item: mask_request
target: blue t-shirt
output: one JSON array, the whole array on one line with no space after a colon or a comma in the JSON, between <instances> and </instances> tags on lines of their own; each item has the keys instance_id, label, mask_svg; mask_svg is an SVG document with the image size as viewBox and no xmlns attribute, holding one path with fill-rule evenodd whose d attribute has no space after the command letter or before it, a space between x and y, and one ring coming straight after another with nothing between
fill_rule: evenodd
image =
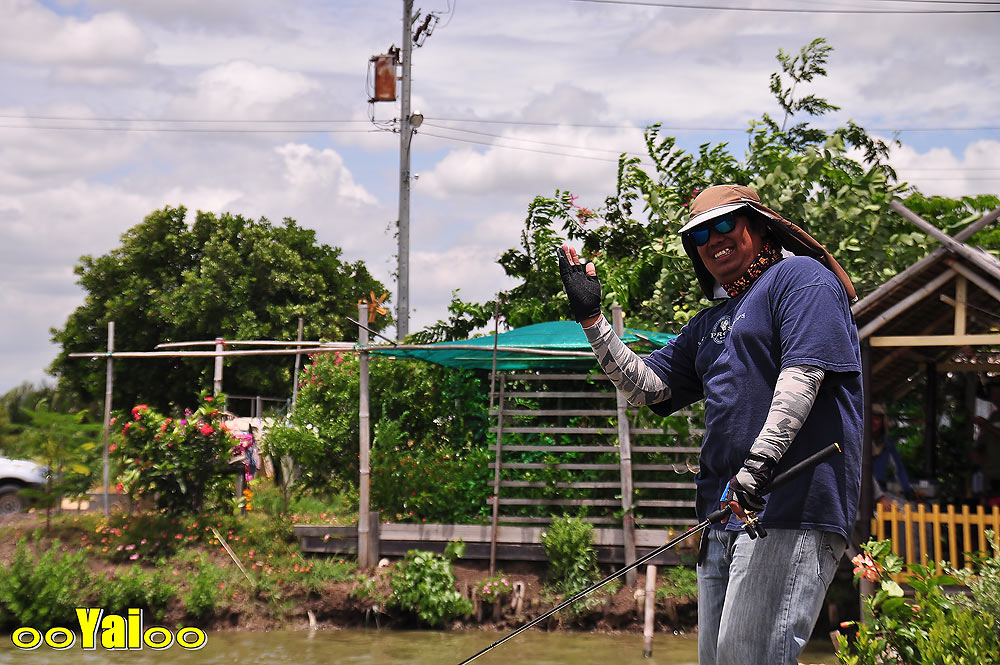
<instances>
[{"instance_id":1,"label":"blue t-shirt","mask_svg":"<svg viewBox=\"0 0 1000 665\"><path fill-rule=\"evenodd\" d=\"M698 516L702 521L718 506L725 484L742 466L765 421L779 371L788 366L809 365L825 369L825 377L807 419L774 471L780 472L833 443L838 443L844 451L809 469L772 493L760 518L764 525L779 528L805 528L837 532L847 538L854 524L860 492L863 410L859 339L845 290L831 271L811 257L788 257L765 271L745 293L698 313L667 346L652 353L645 362L671 386L671 399L650 406L663 416L704 398L706 429L700 455L700 470L696 478Z\"/></svg>"}]
</instances>

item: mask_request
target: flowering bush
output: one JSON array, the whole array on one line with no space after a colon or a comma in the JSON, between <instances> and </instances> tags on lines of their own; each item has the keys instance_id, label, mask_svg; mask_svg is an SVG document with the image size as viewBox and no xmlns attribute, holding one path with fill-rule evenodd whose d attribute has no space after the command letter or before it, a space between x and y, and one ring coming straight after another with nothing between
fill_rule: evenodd
<instances>
[{"instance_id":1,"label":"flowering bush","mask_svg":"<svg viewBox=\"0 0 1000 665\"><path fill-rule=\"evenodd\" d=\"M504 597L513 592L513 587L508 578L502 572L494 576L482 581L479 585L480 596L483 600L491 602Z\"/></svg>"},{"instance_id":2,"label":"flowering bush","mask_svg":"<svg viewBox=\"0 0 1000 665\"><path fill-rule=\"evenodd\" d=\"M862 552L852 559L856 583L863 579L877 584L875 593L864 598L864 605L871 620L867 623L849 622L843 626L857 625L857 633L852 641L840 635L837 659L845 665L910 665L996 663L999 644L993 629L994 617L980 608L970 608L946 595L942 587L959 584L959 580L951 574L936 574L935 568L927 566L911 566L912 575L905 581L915 592L912 601L907 601L903 588L890 577L902 571L903 560L891 552L891 542L872 540L862 546Z\"/></svg>"},{"instance_id":3,"label":"flowering bush","mask_svg":"<svg viewBox=\"0 0 1000 665\"><path fill-rule=\"evenodd\" d=\"M117 458L120 475L120 489L132 497L150 497L157 507L174 514L200 511L208 498L221 499L220 492L226 489L230 497L233 477L227 462L241 445L226 429L221 414L212 397L208 395L196 411L186 410L182 417L166 417L143 403L132 408L129 418L118 417L113 421L118 440L108 448Z\"/></svg>"}]
</instances>

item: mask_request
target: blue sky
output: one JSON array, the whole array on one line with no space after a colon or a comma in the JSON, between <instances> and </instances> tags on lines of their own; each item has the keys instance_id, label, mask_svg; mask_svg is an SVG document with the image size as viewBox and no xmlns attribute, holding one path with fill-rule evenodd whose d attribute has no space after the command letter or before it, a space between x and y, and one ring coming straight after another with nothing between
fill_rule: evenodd
<instances>
[{"instance_id":1,"label":"blue sky","mask_svg":"<svg viewBox=\"0 0 1000 665\"><path fill-rule=\"evenodd\" d=\"M1000 80L999 13L942 14L937 11L999 6L879 0L719 0L697 4L797 11L729 11L559 0L428 0L414 5L441 18L434 32L413 55L413 107L428 118L413 140L411 275L411 331L442 318L453 289L469 300L483 300L509 285L494 260L517 241L527 206L535 195L571 189L585 206L598 207L614 185L616 153L642 150L641 129L657 120L685 146L726 141L742 155L747 123L763 113L780 114L767 88L778 48L794 52L818 36L833 46L826 76L808 89L842 108L822 122L831 127L851 119L889 138L891 129L903 130L892 160L902 177L926 192L951 196L1000 192ZM397 216L398 136L370 125L365 83L369 57L401 42L401 1L144 0L0 0L0 292L2 353L0 390L45 378L44 370L56 352L49 335L83 299L72 270L81 254L102 254L117 246L119 236L154 209L174 205L274 219L292 217L390 284L395 246L391 227ZM807 9L902 10L919 14L807 13ZM381 103L373 111L383 122L398 116L398 104ZM688 131L693 126L731 131Z\"/></svg>"}]
</instances>

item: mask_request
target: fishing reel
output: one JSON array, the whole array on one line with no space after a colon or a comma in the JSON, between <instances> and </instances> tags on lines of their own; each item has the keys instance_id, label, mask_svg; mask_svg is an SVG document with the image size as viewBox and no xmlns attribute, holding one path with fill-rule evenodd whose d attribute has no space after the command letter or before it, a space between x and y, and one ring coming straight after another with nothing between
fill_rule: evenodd
<instances>
[{"instance_id":1,"label":"fishing reel","mask_svg":"<svg viewBox=\"0 0 1000 665\"><path fill-rule=\"evenodd\" d=\"M762 538L767 537L767 532L762 524L759 522L757 514L755 511L745 511L746 517L743 528L750 539L756 539L758 536Z\"/></svg>"}]
</instances>

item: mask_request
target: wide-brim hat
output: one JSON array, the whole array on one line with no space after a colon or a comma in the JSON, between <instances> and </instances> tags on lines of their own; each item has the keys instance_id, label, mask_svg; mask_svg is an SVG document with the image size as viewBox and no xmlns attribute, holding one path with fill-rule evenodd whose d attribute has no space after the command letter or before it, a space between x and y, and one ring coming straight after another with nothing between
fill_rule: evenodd
<instances>
[{"instance_id":1,"label":"wide-brim hat","mask_svg":"<svg viewBox=\"0 0 1000 665\"><path fill-rule=\"evenodd\" d=\"M696 274L705 295L710 299L718 299L724 297L715 279L701 260L690 232L725 214L745 208L755 211L773 237L783 249L797 255L809 256L817 260L834 273L845 289L850 302L854 302L858 297L848 274L822 245L806 232L760 202L759 195L752 189L743 185L727 184L709 187L697 195L690 205L689 220L680 230L684 249L693 262Z\"/></svg>"}]
</instances>

